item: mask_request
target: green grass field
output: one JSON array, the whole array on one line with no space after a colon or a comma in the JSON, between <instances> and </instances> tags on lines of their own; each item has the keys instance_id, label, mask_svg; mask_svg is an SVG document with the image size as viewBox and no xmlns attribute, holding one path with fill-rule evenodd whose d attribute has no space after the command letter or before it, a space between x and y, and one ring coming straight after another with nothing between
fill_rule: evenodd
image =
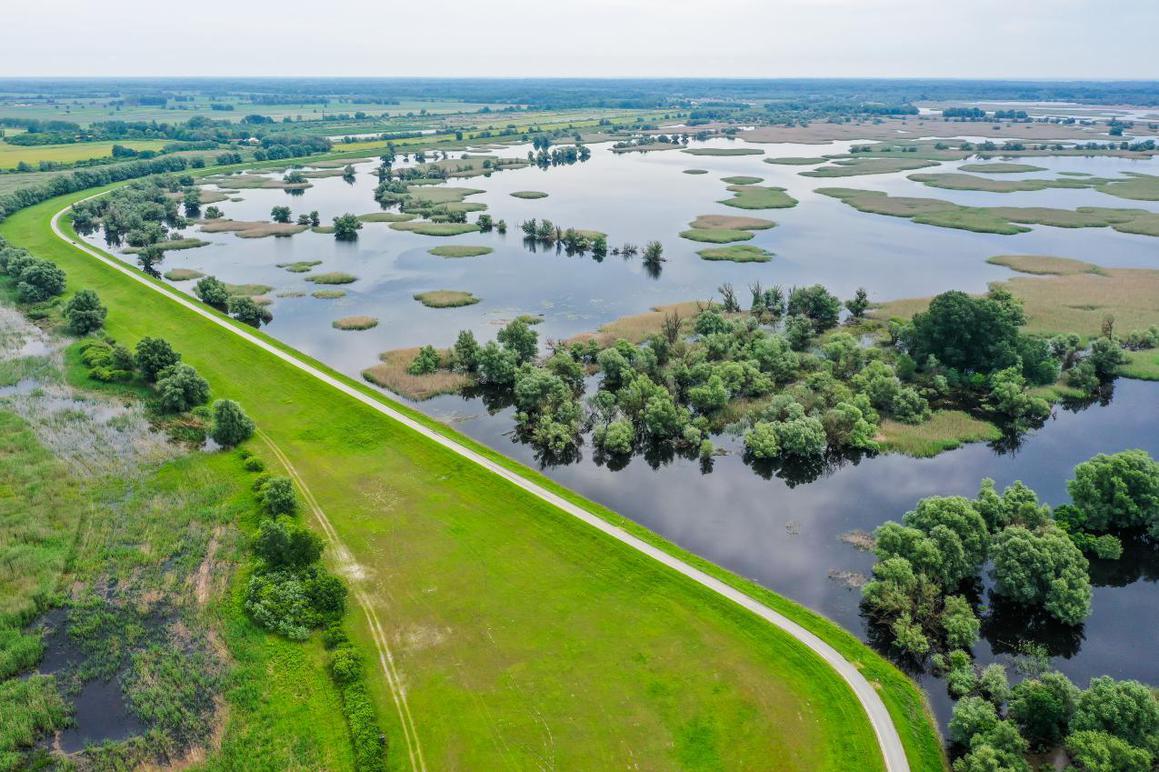
<instances>
[{"instance_id":1,"label":"green grass field","mask_svg":"<svg viewBox=\"0 0 1159 772\"><path fill-rule=\"evenodd\" d=\"M35 166L41 161L60 163L70 163L82 160L111 157L113 144L118 144L137 150L159 150L168 142L164 140L126 140L117 142L95 142L34 146L11 145L0 141L0 169L14 169L23 161Z\"/></svg>"},{"instance_id":2,"label":"green grass field","mask_svg":"<svg viewBox=\"0 0 1159 772\"><path fill-rule=\"evenodd\" d=\"M78 194L16 213L0 229L9 239L59 263L69 274L70 288L94 287L109 305L108 332L126 344L148 334L168 338L209 381L217 395L237 398L291 458L350 549L395 650L427 761L430 766L607 766L635 757L657 767L758 767L773 757L785 769L880 768L880 757L868 722L848 689L833 672L786 635L481 469L118 274L56 239L47 227L50 216ZM940 769L944 764L939 739L915 685L847 632L779 596L665 544L667 549L745 590L821 635L878 683L916 769ZM470 440L454 435L463 443L656 544L660 538ZM396 746L401 733L385 683L374 682L375 694ZM448 435L454 431L413 412L414 417ZM384 401L380 394L359 383L356 387Z\"/></svg>"}]
</instances>

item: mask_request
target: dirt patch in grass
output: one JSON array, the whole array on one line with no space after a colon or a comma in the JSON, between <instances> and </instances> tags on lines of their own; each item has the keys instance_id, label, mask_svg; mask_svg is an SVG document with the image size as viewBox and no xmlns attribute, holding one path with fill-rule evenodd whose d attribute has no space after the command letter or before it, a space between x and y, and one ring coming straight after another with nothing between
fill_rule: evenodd
<instances>
[{"instance_id":1,"label":"dirt patch in grass","mask_svg":"<svg viewBox=\"0 0 1159 772\"><path fill-rule=\"evenodd\" d=\"M757 148L723 148L709 147L707 148L685 148L681 152L696 156L740 156L763 155L765 150Z\"/></svg>"},{"instance_id":2,"label":"dirt patch in grass","mask_svg":"<svg viewBox=\"0 0 1159 772\"><path fill-rule=\"evenodd\" d=\"M332 322L332 327L341 330L351 330L358 331L371 329L378 325L378 319L372 316L360 315L354 315L340 318Z\"/></svg>"},{"instance_id":3,"label":"dirt patch in grass","mask_svg":"<svg viewBox=\"0 0 1159 772\"><path fill-rule=\"evenodd\" d=\"M318 299L335 299L345 297L347 293L345 290L338 290L331 289L327 290L317 290L311 293L311 296Z\"/></svg>"},{"instance_id":4,"label":"dirt patch in grass","mask_svg":"<svg viewBox=\"0 0 1159 772\"><path fill-rule=\"evenodd\" d=\"M766 187L751 185L729 185L728 190L733 193L733 198L723 200L718 202L732 207L744 209L763 209L790 208L796 206L799 201L786 193L784 188L776 187Z\"/></svg>"},{"instance_id":5,"label":"dirt patch in grass","mask_svg":"<svg viewBox=\"0 0 1159 772\"><path fill-rule=\"evenodd\" d=\"M410 221L417 218L417 214L388 212L376 212L358 215L357 219L362 222L385 222L389 223Z\"/></svg>"},{"instance_id":6,"label":"dirt patch in grass","mask_svg":"<svg viewBox=\"0 0 1159 772\"><path fill-rule=\"evenodd\" d=\"M695 175L703 175L708 173L708 170L702 169L687 169L682 171L684 174Z\"/></svg>"},{"instance_id":7,"label":"dirt patch in grass","mask_svg":"<svg viewBox=\"0 0 1159 772\"><path fill-rule=\"evenodd\" d=\"M391 223L390 227L395 230L406 231L428 236L447 237L478 231L478 225L471 223L441 223L426 221L415 221L413 222L397 222Z\"/></svg>"},{"instance_id":8,"label":"dirt patch in grass","mask_svg":"<svg viewBox=\"0 0 1159 772\"><path fill-rule=\"evenodd\" d=\"M777 158L768 158L764 159L765 163L780 165L816 165L824 163L830 159L822 157L779 157Z\"/></svg>"},{"instance_id":9,"label":"dirt patch in grass","mask_svg":"<svg viewBox=\"0 0 1159 772\"><path fill-rule=\"evenodd\" d=\"M763 178L751 176L739 175L741 176L731 176L722 178L722 181L731 185L755 185L763 181Z\"/></svg>"},{"instance_id":10,"label":"dirt patch in grass","mask_svg":"<svg viewBox=\"0 0 1159 772\"><path fill-rule=\"evenodd\" d=\"M428 253L437 256L448 258L461 258L485 255L493 252L492 247L468 245L443 245L428 249Z\"/></svg>"},{"instance_id":11,"label":"dirt patch in grass","mask_svg":"<svg viewBox=\"0 0 1159 772\"><path fill-rule=\"evenodd\" d=\"M183 268L175 268L165 272L164 277L171 281L186 281L201 278L206 274L196 270Z\"/></svg>"},{"instance_id":12,"label":"dirt patch in grass","mask_svg":"<svg viewBox=\"0 0 1159 772\"><path fill-rule=\"evenodd\" d=\"M1034 255L998 255L987 259L987 263L1003 266L1022 273L1038 275L1067 275L1085 273L1099 274L1103 272L1101 268L1091 263L1072 259L1052 256Z\"/></svg>"},{"instance_id":13,"label":"dirt patch in grass","mask_svg":"<svg viewBox=\"0 0 1159 772\"><path fill-rule=\"evenodd\" d=\"M509 194L513 197L521 199L538 199L545 198L549 195L546 192L526 190L527 191L516 191Z\"/></svg>"},{"instance_id":14,"label":"dirt patch in grass","mask_svg":"<svg viewBox=\"0 0 1159 772\"><path fill-rule=\"evenodd\" d=\"M480 299L469 292L450 290L434 290L415 294L414 299L431 308L447 308L467 306L479 303Z\"/></svg>"},{"instance_id":15,"label":"dirt patch in grass","mask_svg":"<svg viewBox=\"0 0 1159 772\"><path fill-rule=\"evenodd\" d=\"M326 272L305 277L307 281L317 284L332 285L339 285L352 283L357 281L358 277L349 273L341 272Z\"/></svg>"},{"instance_id":16,"label":"dirt patch in grass","mask_svg":"<svg viewBox=\"0 0 1159 772\"><path fill-rule=\"evenodd\" d=\"M218 219L203 222L199 228L202 232L212 233L225 232L233 232L240 238L287 237L305 231L308 226L291 223L280 223L257 221L241 221L226 219Z\"/></svg>"},{"instance_id":17,"label":"dirt patch in grass","mask_svg":"<svg viewBox=\"0 0 1159 772\"><path fill-rule=\"evenodd\" d=\"M680 232L679 237L698 242L723 244L733 242L749 240L753 238L754 234L746 230L718 228L704 229L698 229L694 228Z\"/></svg>"},{"instance_id":18,"label":"dirt patch in grass","mask_svg":"<svg viewBox=\"0 0 1159 772\"><path fill-rule=\"evenodd\" d=\"M380 355L380 363L366 369L362 373L365 380L390 390L397 394L413 400L420 401L439 395L456 393L473 382L468 375L441 369L433 373L421 375L413 375L406 371L419 352L419 347L387 351ZM445 363L448 359L447 352L439 352Z\"/></svg>"},{"instance_id":19,"label":"dirt patch in grass","mask_svg":"<svg viewBox=\"0 0 1159 772\"><path fill-rule=\"evenodd\" d=\"M830 165L799 173L803 176L825 178L884 174L917 169L939 165L936 161L926 160L918 158L894 157L885 158L877 157L868 157L864 155L834 160Z\"/></svg>"},{"instance_id":20,"label":"dirt patch in grass","mask_svg":"<svg viewBox=\"0 0 1159 772\"><path fill-rule=\"evenodd\" d=\"M995 162L989 163L978 163L964 164L958 168L965 172L994 174L1023 173L1037 172L1047 170L1043 167L1026 164Z\"/></svg>"},{"instance_id":21,"label":"dirt patch in grass","mask_svg":"<svg viewBox=\"0 0 1159 772\"><path fill-rule=\"evenodd\" d=\"M999 440L1002 434L997 427L961 411L935 411L927 422L916 425L907 424L888 419L881 422L877 439L882 450L922 458L933 457L946 450L951 450L969 442Z\"/></svg>"},{"instance_id":22,"label":"dirt patch in grass","mask_svg":"<svg viewBox=\"0 0 1159 772\"><path fill-rule=\"evenodd\" d=\"M307 261L298 261L286 263L277 263L276 266L293 273L306 273L316 266L323 263L319 260L311 260Z\"/></svg>"},{"instance_id":23,"label":"dirt patch in grass","mask_svg":"<svg viewBox=\"0 0 1159 772\"><path fill-rule=\"evenodd\" d=\"M703 259L711 261L752 262L767 262L773 257L773 253L758 247L747 245L733 245L721 247L711 248L698 251L698 255Z\"/></svg>"},{"instance_id":24,"label":"dirt patch in grass","mask_svg":"<svg viewBox=\"0 0 1159 772\"><path fill-rule=\"evenodd\" d=\"M703 309L715 306L714 302L710 301L686 301L672 304L657 306L644 313L621 317L603 325L595 332L581 333L567 340L567 344L595 339L600 346L609 346L621 338L633 343L639 343L662 331L665 318L673 314L677 315L683 323L687 323Z\"/></svg>"}]
</instances>

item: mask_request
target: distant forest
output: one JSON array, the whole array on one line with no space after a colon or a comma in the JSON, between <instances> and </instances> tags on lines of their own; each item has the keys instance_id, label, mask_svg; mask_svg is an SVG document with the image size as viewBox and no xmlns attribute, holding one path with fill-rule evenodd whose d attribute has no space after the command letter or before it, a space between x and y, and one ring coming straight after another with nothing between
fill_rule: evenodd
<instances>
[{"instance_id":1,"label":"distant forest","mask_svg":"<svg viewBox=\"0 0 1159 772\"><path fill-rule=\"evenodd\" d=\"M766 100L789 101L829 99L904 103L925 100L1003 100L1068 101L1101 104L1159 105L1159 81L1025 81L906 79L606 79L338 78L178 78L92 79L0 79L0 99L26 98L43 99L122 98L139 104L160 103L193 93L208 97L243 97L255 104L306 103L333 100L386 104L402 99L457 99L466 101L526 105L538 108L592 107L652 108L687 105L691 100Z\"/></svg>"}]
</instances>

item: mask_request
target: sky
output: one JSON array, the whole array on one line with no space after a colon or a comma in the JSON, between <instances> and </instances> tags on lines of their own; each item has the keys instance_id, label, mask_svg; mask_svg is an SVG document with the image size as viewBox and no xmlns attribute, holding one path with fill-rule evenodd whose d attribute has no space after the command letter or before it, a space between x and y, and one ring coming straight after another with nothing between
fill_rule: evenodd
<instances>
[{"instance_id":1,"label":"sky","mask_svg":"<svg viewBox=\"0 0 1159 772\"><path fill-rule=\"evenodd\" d=\"M402 76L885 77L1159 79L1159 0L966 0L696 0L585 0L576 4L537 0L405 0L347 0L165 4L152 0L39 0L23 3L0 24L0 76Z\"/></svg>"}]
</instances>

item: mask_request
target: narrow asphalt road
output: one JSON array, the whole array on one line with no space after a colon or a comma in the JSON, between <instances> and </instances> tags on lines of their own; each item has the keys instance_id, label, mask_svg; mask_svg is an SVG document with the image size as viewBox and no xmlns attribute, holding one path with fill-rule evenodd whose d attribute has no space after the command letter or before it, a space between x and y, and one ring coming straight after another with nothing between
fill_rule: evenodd
<instances>
[{"instance_id":1,"label":"narrow asphalt road","mask_svg":"<svg viewBox=\"0 0 1159 772\"><path fill-rule=\"evenodd\" d=\"M828 663L850 686L868 715L882 752L887 772L907 772L909 768L902 743L885 705L871 684L854 666L823 640L795 622L746 594L610 523L448 437L444 436L396 410L252 334L231 325L182 295L150 281L140 272L88 246L69 239L59 228L59 219L69 211L68 206L52 217L51 226L56 236L127 276L271 354L482 467L624 544L691 579L748 610L796 638Z\"/></svg>"}]
</instances>

